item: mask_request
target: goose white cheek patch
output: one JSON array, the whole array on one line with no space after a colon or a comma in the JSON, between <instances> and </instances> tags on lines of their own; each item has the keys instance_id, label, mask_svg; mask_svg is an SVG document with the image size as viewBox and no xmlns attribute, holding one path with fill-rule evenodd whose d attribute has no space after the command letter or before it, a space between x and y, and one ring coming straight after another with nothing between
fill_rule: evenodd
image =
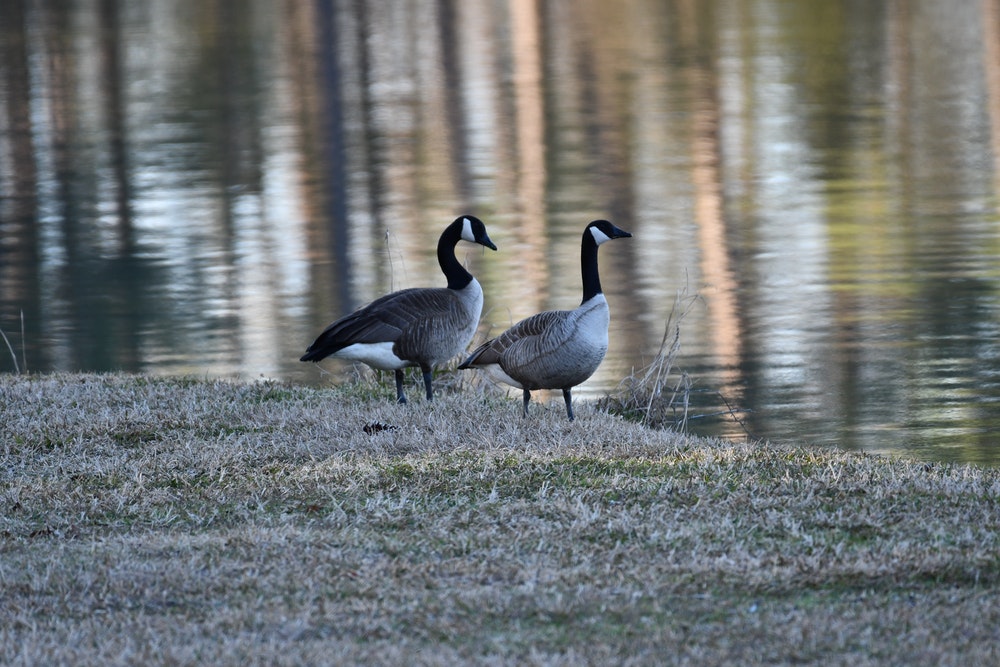
<instances>
[{"instance_id":1,"label":"goose white cheek patch","mask_svg":"<svg viewBox=\"0 0 1000 667\"><path fill-rule=\"evenodd\" d=\"M472 224L469 218L463 218L463 226L461 236L462 239L471 242L476 242L475 235L472 228Z\"/></svg>"},{"instance_id":2,"label":"goose white cheek patch","mask_svg":"<svg viewBox=\"0 0 1000 667\"><path fill-rule=\"evenodd\" d=\"M599 229L596 227L590 227L590 231L593 238L596 244L599 245L612 239L605 234Z\"/></svg>"}]
</instances>

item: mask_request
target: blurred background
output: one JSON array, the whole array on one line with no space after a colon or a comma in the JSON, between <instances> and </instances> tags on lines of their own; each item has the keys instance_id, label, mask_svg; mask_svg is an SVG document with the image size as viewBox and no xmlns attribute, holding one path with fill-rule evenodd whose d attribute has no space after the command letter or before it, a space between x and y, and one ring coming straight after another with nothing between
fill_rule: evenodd
<instances>
[{"instance_id":1,"label":"blurred background","mask_svg":"<svg viewBox=\"0 0 1000 667\"><path fill-rule=\"evenodd\" d=\"M575 393L583 399L601 398L656 354L675 302L684 310L674 372L691 380L692 432L895 453L919 459L1000 463L1000 212L1000 0L417 0L366 2L362 0L3 0L0 4L0 332L0 372L109 371L256 379L325 385L351 377L343 363L303 364L297 359L325 324L391 289L445 284L433 254L438 234L459 213L481 216L500 252L462 243L458 253L485 287L484 324L475 342L540 309L576 307L580 299L579 240L587 221L606 217L635 236L601 247L602 281L612 310L611 349L599 372Z\"/></svg>"}]
</instances>

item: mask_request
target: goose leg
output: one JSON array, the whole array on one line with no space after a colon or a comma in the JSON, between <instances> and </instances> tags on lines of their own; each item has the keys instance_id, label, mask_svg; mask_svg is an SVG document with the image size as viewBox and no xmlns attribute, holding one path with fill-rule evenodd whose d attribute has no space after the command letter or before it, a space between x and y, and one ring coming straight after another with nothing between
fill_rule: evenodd
<instances>
[{"instance_id":1,"label":"goose leg","mask_svg":"<svg viewBox=\"0 0 1000 667\"><path fill-rule=\"evenodd\" d=\"M572 407L571 389L567 388L562 390L563 395L567 410L568 417L569 421L573 421L575 417Z\"/></svg>"},{"instance_id":2,"label":"goose leg","mask_svg":"<svg viewBox=\"0 0 1000 667\"><path fill-rule=\"evenodd\" d=\"M432 369L428 366L422 367L423 377L426 393L426 397L428 401L433 401L432 376Z\"/></svg>"},{"instance_id":3,"label":"goose leg","mask_svg":"<svg viewBox=\"0 0 1000 667\"><path fill-rule=\"evenodd\" d=\"M394 370L394 372L398 403L402 404L406 404L407 400L404 393L403 388L404 375L401 369Z\"/></svg>"},{"instance_id":4,"label":"goose leg","mask_svg":"<svg viewBox=\"0 0 1000 667\"><path fill-rule=\"evenodd\" d=\"M525 418L528 416L528 407L530 400L530 391L527 389L523 389L523 414Z\"/></svg>"}]
</instances>

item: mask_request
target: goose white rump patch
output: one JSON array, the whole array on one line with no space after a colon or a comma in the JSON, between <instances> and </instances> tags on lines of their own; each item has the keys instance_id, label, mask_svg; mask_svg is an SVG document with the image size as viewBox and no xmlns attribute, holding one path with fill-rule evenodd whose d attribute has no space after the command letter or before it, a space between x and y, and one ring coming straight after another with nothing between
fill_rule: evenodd
<instances>
[{"instance_id":1,"label":"goose white rump patch","mask_svg":"<svg viewBox=\"0 0 1000 667\"><path fill-rule=\"evenodd\" d=\"M393 342L381 342L377 343L356 343L341 349L332 356L339 358L362 362L374 368L382 370L396 370L408 367L413 364L400 358L393 353Z\"/></svg>"},{"instance_id":2,"label":"goose white rump patch","mask_svg":"<svg viewBox=\"0 0 1000 667\"><path fill-rule=\"evenodd\" d=\"M523 389L522 384L508 375L500 366L499 364L488 364L490 365L478 366L475 367L483 371L495 381L502 382L519 389Z\"/></svg>"}]
</instances>

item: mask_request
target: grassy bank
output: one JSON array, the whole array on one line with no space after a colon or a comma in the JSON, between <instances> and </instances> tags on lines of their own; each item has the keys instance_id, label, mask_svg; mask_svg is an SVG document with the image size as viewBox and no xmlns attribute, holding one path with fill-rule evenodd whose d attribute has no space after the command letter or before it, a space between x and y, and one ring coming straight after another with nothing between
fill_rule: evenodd
<instances>
[{"instance_id":1,"label":"grassy bank","mask_svg":"<svg viewBox=\"0 0 1000 667\"><path fill-rule=\"evenodd\" d=\"M517 402L469 392L399 406L363 387L324 391L279 385L71 375L0 378L0 663L7 664L761 664L990 664L1000 659L1000 476L996 470L910 463L863 455L704 440L648 430L583 406L571 425L557 403L522 420Z\"/></svg>"}]
</instances>

